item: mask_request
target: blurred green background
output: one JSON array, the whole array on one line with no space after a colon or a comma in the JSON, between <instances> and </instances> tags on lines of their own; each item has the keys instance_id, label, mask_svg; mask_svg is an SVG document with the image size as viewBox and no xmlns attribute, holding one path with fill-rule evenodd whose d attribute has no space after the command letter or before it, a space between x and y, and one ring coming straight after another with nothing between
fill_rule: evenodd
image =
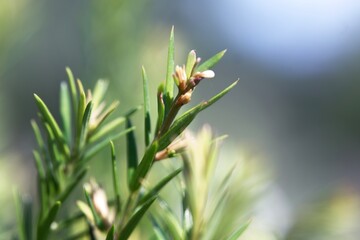
<instances>
[{"instance_id":1,"label":"blurred green background","mask_svg":"<svg viewBox=\"0 0 360 240\"><path fill-rule=\"evenodd\" d=\"M65 66L69 66L89 89L99 77L109 79L110 85L109 99L115 98L121 101L119 114L142 102L140 69L142 64L147 68L153 95L158 84L164 79L168 36L171 26L175 24L176 52L176 64L182 64L188 51L194 48L199 56L208 57L224 48L228 49L226 56L215 68L216 79L202 83L203 87L197 89L193 102L205 99L240 77L239 85L217 105L201 114L191 128L196 130L204 123L210 123L217 134L229 134L227 141L232 148L240 148L259 159L273 175L273 186L268 198L263 202L267 222L279 222L274 231L288 231L291 222L297 211L320 196L335 192L340 188L347 188L347 194L356 196L360 186L360 124L360 2L355 0L309 1L253 0L194 1L186 0L182 1L148 0L141 1L119 0L98 1L94 0L61 1L23 0L0 0L0 203L1 207L0 230L12 225L11 188L15 186L32 196L36 195L34 166L31 152L34 145L29 119L36 118L36 110L32 95L35 91L48 103L53 112L57 109L59 84L66 79ZM141 116L136 123L141 126Z\"/></svg>"}]
</instances>

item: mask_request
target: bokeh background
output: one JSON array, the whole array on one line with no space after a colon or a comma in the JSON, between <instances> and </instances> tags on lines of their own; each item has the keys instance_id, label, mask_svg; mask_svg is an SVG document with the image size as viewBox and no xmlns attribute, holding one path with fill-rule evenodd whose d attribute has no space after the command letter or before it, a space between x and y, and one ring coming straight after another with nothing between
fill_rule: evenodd
<instances>
[{"instance_id":1,"label":"bokeh background","mask_svg":"<svg viewBox=\"0 0 360 240\"><path fill-rule=\"evenodd\" d=\"M59 84L66 79L65 67L69 66L89 89L99 77L109 79L111 85L109 96L121 100L120 113L124 113L131 107L142 103L140 65L145 65L151 82L153 97L157 86L165 77L167 42L171 26L175 24L176 52L176 64L183 64L188 50L195 49L198 55L206 58L223 49L228 49L226 56L215 68L216 78L203 84L196 92L193 102L206 99L240 77L239 85L217 105L201 114L191 128L196 130L204 123L210 123L217 134L229 134L228 147L240 148L248 154L260 160L264 167L272 176L272 192L263 206L270 222L282 222L275 231L286 230L297 212L323 196L336 193L356 200L360 185L360 30L360 2L356 0L291 0L221 0L174 1L156 0L133 1L127 0L79 0L75 1L9 0L0 0L0 203L1 207L0 230L13 225L12 186L31 195L36 194L32 149L35 145L29 121L37 116L32 94L36 92L48 103L53 112L57 109Z\"/></svg>"}]
</instances>

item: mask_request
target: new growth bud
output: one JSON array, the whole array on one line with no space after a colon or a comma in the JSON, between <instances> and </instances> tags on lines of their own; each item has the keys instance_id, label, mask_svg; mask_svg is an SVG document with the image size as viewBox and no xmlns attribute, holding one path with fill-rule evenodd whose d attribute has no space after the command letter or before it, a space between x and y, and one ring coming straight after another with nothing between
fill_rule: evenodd
<instances>
[{"instance_id":1,"label":"new growth bud","mask_svg":"<svg viewBox=\"0 0 360 240\"><path fill-rule=\"evenodd\" d=\"M191 100L191 98L193 90L191 89L189 90L184 94L179 97L178 102L179 105L184 105L190 102Z\"/></svg>"},{"instance_id":2,"label":"new growth bud","mask_svg":"<svg viewBox=\"0 0 360 240\"><path fill-rule=\"evenodd\" d=\"M160 109L159 114L159 119L157 127L157 133L158 137L162 136L168 130L175 119L177 114L183 105L188 104L191 100L192 94L195 88L200 82L203 78L213 78L215 75L214 71L208 69L208 67L215 65L207 63L198 67L201 59L196 56L196 52L193 50L191 50L188 55L186 65L181 66L177 65L173 74L173 78L175 83L178 88L178 92L176 97L171 103L170 107L167 110L166 106ZM158 99L161 98L158 94ZM161 122L163 118L164 122Z\"/></svg>"},{"instance_id":3,"label":"new growth bud","mask_svg":"<svg viewBox=\"0 0 360 240\"><path fill-rule=\"evenodd\" d=\"M197 72L194 76L194 78L202 78L200 79L207 78L214 78L215 76L215 75L214 71L210 70L208 70L201 72Z\"/></svg>"},{"instance_id":4,"label":"new growth bud","mask_svg":"<svg viewBox=\"0 0 360 240\"><path fill-rule=\"evenodd\" d=\"M91 197L94 204L95 209L102 219L107 219L109 215L109 210L107 202L107 197L105 191L101 188L99 187L95 189L94 190Z\"/></svg>"},{"instance_id":5,"label":"new growth bud","mask_svg":"<svg viewBox=\"0 0 360 240\"><path fill-rule=\"evenodd\" d=\"M191 50L188 55L186 65L180 66L177 65L175 68L175 72L173 76L175 82L178 87L179 92L178 94L178 98L176 102L177 105L181 106L190 102L192 93L194 89L199 83L202 79L207 78L213 78L216 74L211 70L207 70L200 72L194 73L198 64L200 63L201 59L196 56L196 52L193 50Z\"/></svg>"},{"instance_id":6,"label":"new growth bud","mask_svg":"<svg viewBox=\"0 0 360 240\"><path fill-rule=\"evenodd\" d=\"M181 136L177 138L165 149L156 153L155 157L155 161L157 161L165 159L171 157L173 157L175 154L180 153L184 151L188 144L186 139L185 136Z\"/></svg>"},{"instance_id":7,"label":"new growth bud","mask_svg":"<svg viewBox=\"0 0 360 240\"><path fill-rule=\"evenodd\" d=\"M113 223L114 219L114 214L109 208L107 197L107 196L103 188L100 187L94 180L90 180L90 182L85 184L84 187L85 191L87 191L90 196L92 202L97 215L99 216L101 220L104 225L102 226L97 226L99 227L103 227L108 228Z\"/></svg>"},{"instance_id":8,"label":"new growth bud","mask_svg":"<svg viewBox=\"0 0 360 240\"><path fill-rule=\"evenodd\" d=\"M186 91L185 90L187 86L187 77L186 73L185 66L181 67L177 65L175 69L175 74L173 75L175 82L178 87L180 92Z\"/></svg>"}]
</instances>

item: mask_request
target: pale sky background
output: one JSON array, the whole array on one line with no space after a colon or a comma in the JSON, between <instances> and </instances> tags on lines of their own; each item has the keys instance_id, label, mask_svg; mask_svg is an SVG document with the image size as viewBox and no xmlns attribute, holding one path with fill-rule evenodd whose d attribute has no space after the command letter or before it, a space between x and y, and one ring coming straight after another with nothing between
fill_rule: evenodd
<instances>
[{"instance_id":1,"label":"pale sky background","mask_svg":"<svg viewBox=\"0 0 360 240\"><path fill-rule=\"evenodd\" d=\"M186 1L186 8L193 7L194 11L184 11L188 17L192 17L194 24L200 23L196 19L203 19L203 14L211 17L210 22L219 29L218 34L222 35L240 53L259 62L279 71L299 75L316 74L330 68L340 59L350 56L356 51L360 51L359 43L360 37L360 1L354 0L289 0L222 0L220 5L218 1L201 1Z\"/></svg>"}]
</instances>

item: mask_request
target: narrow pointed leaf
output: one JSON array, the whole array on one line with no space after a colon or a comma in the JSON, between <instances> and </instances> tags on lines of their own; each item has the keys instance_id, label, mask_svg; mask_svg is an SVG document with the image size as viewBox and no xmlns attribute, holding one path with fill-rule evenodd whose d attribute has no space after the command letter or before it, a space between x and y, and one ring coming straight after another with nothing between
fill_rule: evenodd
<instances>
[{"instance_id":1,"label":"narrow pointed leaf","mask_svg":"<svg viewBox=\"0 0 360 240\"><path fill-rule=\"evenodd\" d=\"M46 177L46 176L44 168L40 155L38 151L34 150L33 153L36 165L38 175L40 178L41 179L45 179Z\"/></svg>"},{"instance_id":2,"label":"narrow pointed leaf","mask_svg":"<svg viewBox=\"0 0 360 240\"><path fill-rule=\"evenodd\" d=\"M71 107L71 99L68 87L66 83L62 81L60 89L60 115L61 115L65 138L68 145L69 143L70 145L72 136L71 135L71 118L72 114Z\"/></svg>"},{"instance_id":3,"label":"narrow pointed leaf","mask_svg":"<svg viewBox=\"0 0 360 240\"><path fill-rule=\"evenodd\" d=\"M115 101L105 110L104 111L98 118L94 124L94 127L92 128L98 128L111 114L115 111L119 104L119 102L117 101ZM93 130L95 129L90 129Z\"/></svg>"},{"instance_id":4,"label":"narrow pointed leaf","mask_svg":"<svg viewBox=\"0 0 360 240\"><path fill-rule=\"evenodd\" d=\"M142 204L151 198L158 195L158 194L163 187L164 187L175 177L182 171L182 168L181 168L174 171L164 178L143 196L140 200L138 204L140 205Z\"/></svg>"},{"instance_id":5,"label":"narrow pointed leaf","mask_svg":"<svg viewBox=\"0 0 360 240\"><path fill-rule=\"evenodd\" d=\"M166 113L169 109L170 105L173 98L174 84L172 75L174 70L174 25L171 30L169 42L168 50L167 69L165 86L164 99L165 107L165 111Z\"/></svg>"},{"instance_id":6,"label":"narrow pointed leaf","mask_svg":"<svg viewBox=\"0 0 360 240\"><path fill-rule=\"evenodd\" d=\"M58 152L56 140L53 132L49 124L45 123L45 128L47 135L47 148L50 155L50 158L54 169L56 169L59 164L63 159L63 155L62 155Z\"/></svg>"},{"instance_id":7,"label":"narrow pointed leaf","mask_svg":"<svg viewBox=\"0 0 360 240\"><path fill-rule=\"evenodd\" d=\"M124 240L128 239L131 234L142 218L143 216L155 200L157 198L155 197L148 200L148 201L141 206L139 208L129 220L125 226L121 231L118 239L120 240Z\"/></svg>"},{"instance_id":8,"label":"narrow pointed leaf","mask_svg":"<svg viewBox=\"0 0 360 240\"><path fill-rule=\"evenodd\" d=\"M82 110L79 113L80 117L84 113L86 105L86 95L82 82L81 83L80 79L76 79L78 80L76 81L80 97L79 101L79 105L82 105L80 106L79 106L79 110Z\"/></svg>"},{"instance_id":9,"label":"narrow pointed leaf","mask_svg":"<svg viewBox=\"0 0 360 240\"><path fill-rule=\"evenodd\" d=\"M216 102L220 99L226 94L237 84L238 80L213 97L209 100L201 103L193 108L184 113L184 114L174 121L170 128L164 136L160 138L159 143L159 150L161 150L168 146L172 141L184 131L187 126L191 123L198 113L204 110Z\"/></svg>"},{"instance_id":10,"label":"narrow pointed leaf","mask_svg":"<svg viewBox=\"0 0 360 240\"><path fill-rule=\"evenodd\" d=\"M117 168L116 157L114 145L112 141L110 141L111 153L112 167L113 179L113 183L115 198L116 208L116 212L119 213L121 208L120 194L119 189L119 180L120 182L119 174Z\"/></svg>"},{"instance_id":11,"label":"narrow pointed leaf","mask_svg":"<svg viewBox=\"0 0 360 240\"><path fill-rule=\"evenodd\" d=\"M121 117L119 117L108 123L93 134L89 139L89 143L91 143L95 142L109 134L110 132L114 131L114 129L118 127L125 122L125 118Z\"/></svg>"},{"instance_id":12,"label":"narrow pointed leaf","mask_svg":"<svg viewBox=\"0 0 360 240\"><path fill-rule=\"evenodd\" d=\"M146 72L144 67L142 67L142 73L143 85L144 103L145 125L145 144L147 147L150 143L151 133L151 128L150 109L150 104L149 91L148 80Z\"/></svg>"},{"instance_id":13,"label":"narrow pointed leaf","mask_svg":"<svg viewBox=\"0 0 360 240\"><path fill-rule=\"evenodd\" d=\"M41 151L44 151L45 147L44 140L43 140L38 124L34 121L36 120L31 120L31 123L34 133L37 143Z\"/></svg>"},{"instance_id":14,"label":"narrow pointed leaf","mask_svg":"<svg viewBox=\"0 0 360 240\"><path fill-rule=\"evenodd\" d=\"M77 80L78 87L80 96L79 101L77 112L76 125L76 142L75 151L79 151L80 144L81 140L81 136L83 120L84 113L86 106L86 97L82 84L80 80Z\"/></svg>"},{"instance_id":15,"label":"narrow pointed leaf","mask_svg":"<svg viewBox=\"0 0 360 240\"><path fill-rule=\"evenodd\" d=\"M245 232L249 225L250 225L251 221L249 221L239 227L232 235L225 239L230 240L236 240Z\"/></svg>"},{"instance_id":16,"label":"narrow pointed leaf","mask_svg":"<svg viewBox=\"0 0 360 240\"><path fill-rule=\"evenodd\" d=\"M208 181L210 181L213 175L215 168L217 158L218 154L220 141L216 140L217 141L212 141L210 144L210 149L208 150L207 157L207 166L205 169L203 177Z\"/></svg>"},{"instance_id":17,"label":"narrow pointed leaf","mask_svg":"<svg viewBox=\"0 0 360 240\"><path fill-rule=\"evenodd\" d=\"M149 147L146 151L142 160L139 165L136 169L131 180L130 186L130 190L133 191L139 189L142 180L146 175L150 169L152 165L156 152L157 154L158 147L158 143L159 142L155 141Z\"/></svg>"},{"instance_id":18,"label":"narrow pointed leaf","mask_svg":"<svg viewBox=\"0 0 360 240\"><path fill-rule=\"evenodd\" d=\"M135 113L139 110L142 109L142 105L140 105L131 109L123 115L126 116L124 117L129 118Z\"/></svg>"},{"instance_id":19,"label":"narrow pointed leaf","mask_svg":"<svg viewBox=\"0 0 360 240\"><path fill-rule=\"evenodd\" d=\"M60 147L65 156L67 157L70 155L70 151L68 146L67 146L62 132L59 126L45 104L41 99L41 98L34 94L35 100L41 115L43 121L49 125L51 129L54 134L59 147Z\"/></svg>"},{"instance_id":20,"label":"narrow pointed leaf","mask_svg":"<svg viewBox=\"0 0 360 240\"><path fill-rule=\"evenodd\" d=\"M162 150L166 148L175 138L179 136L195 118L196 116L199 112L195 112L195 111L183 117L178 119L178 121L175 121L171 128L159 139L159 150Z\"/></svg>"},{"instance_id":21,"label":"narrow pointed leaf","mask_svg":"<svg viewBox=\"0 0 360 240\"><path fill-rule=\"evenodd\" d=\"M71 94L72 98L72 103L73 107L74 115L77 116L78 104L78 96L74 76L70 68L68 67L67 66L66 71L68 76L70 89Z\"/></svg>"},{"instance_id":22,"label":"narrow pointed leaf","mask_svg":"<svg viewBox=\"0 0 360 240\"><path fill-rule=\"evenodd\" d=\"M95 108L100 104L104 97L108 88L108 81L104 80L105 79L101 79L97 81L93 91L92 98L93 103Z\"/></svg>"},{"instance_id":23,"label":"narrow pointed leaf","mask_svg":"<svg viewBox=\"0 0 360 240\"><path fill-rule=\"evenodd\" d=\"M194 50L193 50L189 52L186 65L186 71L187 79L189 79L191 77L193 70L194 67L196 62L196 54Z\"/></svg>"},{"instance_id":24,"label":"narrow pointed leaf","mask_svg":"<svg viewBox=\"0 0 360 240\"><path fill-rule=\"evenodd\" d=\"M42 136L39 128L37 124L34 120L31 120L31 123L35 136L37 142L40 150L40 152L36 151L37 150L33 151L34 158L36 163L37 170L40 180L39 184L39 188L41 203L41 210L45 210L47 205L48 199L48 194L47 190L49 189L49 184L47 180L47 174L45 169L48 169L48 166L44 167L44 162L43 164L41 155L45 159L45 164L47 163L46 162L50 162L50 160L47 156L44 140ZM40 215L41 215L42 218L42 212ZM52 166L52 164L49 165Z\"/></svg>"},{"instance_id":25,"label":"narrow pointed leaf","mask_svg":"<svg viewBox=\"0 0 360 240\"><path fill-rule=\"evenodd\" d=\"M37 239L40 240L44 240L48 239L48 236L50 229L51 224L55 219L60 208L61 204L60 200L59 202L58 200L51 208L44 220L41 223L38 229L37 230Z\"/></svg>"},{"instance_id":26,"label":"narrow pointed leaf","mask_svg":"<svg viewBox=\"0 0 360 240\"><path fill-rule=\"evenodd\" d=\"M136 142L135 138L135 134L132 130L131 132L128 132L126 136L127 142L126 140L127 146L127 175L128 181L129 187L131 183L130 183L134 173L137 167L138 163L137 145ZM126 128L132 128L132 124L129 118L127 118L126 121Z\"/></svg>"},{"instance_id":27,"label":"narrow pointed leaf","mask_svg":"<svg viewBox=\"0 0 360 240\"><path fill-rule=\"evenodd\" d=\"M88 130L90 118L92 110L92 101L90 101L87 105L85 109L84 114L82 120L81 130L80 137L80 143L79 148L80 150L85 146Z\"/></svg>"},{"instance_id":28,"label":"narrow pointed leaf","mask_svg":"<svg viewBox=\"0 0 360 240\"><path fill-rule=\"evenodd\" d=\"M211 68L223 57L226 52L226 50L224 50L216 54L206 61L199 66L196 70L196 71L201 72L207 70Z\"/></svg>"},{"instance_id":29,"label":"narrow pointed leaf","mask_svg":"<svg viewBox=\"0 0 360 240\"><path fill-rule=\"evenodd\" d=\"M114 240L114 239L115 235L114 237L115 230L114 225L113 225L108 232L106 238L106 240Z\"/></svg>"},{"instance_id":30,"label":"narrow pointed leaf","mask_svg":"<svg viewBox=\"0 0 360 240\"><path fill-rule=\"evenodd\" d=\"M64 137L59 126L55 120L55 119L51 113L46 105L38 95L34 94L35 100L39 110L41 114L44 119L49 125L53 131L55 135L59 140L63 142L64 141Z\"/></svg>"},{"instance_id":31,"label":"narrow pointed leaf","mask_svg":"<svg viewBox=\"0 0 360 240\"><path fill-rule=\"evenodd\" d=\"M164 87L163 84L160 84L158 88L157 99L157 104L158 116L157 121L155 134L157 134L161 127L163 123L165 114L165 106L163 96Z\"/></svg>"},{"instance_id":32,"label":"narrow pointed leaf","mask_svg":"<svg viewBox=\"0 0 360 240\"><path fill-rule=\"evenodd\" d=\"M36 165L36 171L38 174L40 179L44 179L46 178L44 166L41 159L40 155L38 151L34 150L33 153Z\"/></svg>"},{"instance_id":33,"label":"narrow pointed leaf","mask_svg":"<svg viewBox=\"0 0 360 240\"><path fill-rule=\"evenodd\" d=\"M54 150L54 135L51 129L47 123L45 123L45 128L47 136L47 145L48 155L50 156L45 157L46 169L48 177L53 186L56 192L57 191L59 190L59 182L57 178L56 172L56 168L58 165L57 159L57 155Z\"/></svg>"}]
</instances>

